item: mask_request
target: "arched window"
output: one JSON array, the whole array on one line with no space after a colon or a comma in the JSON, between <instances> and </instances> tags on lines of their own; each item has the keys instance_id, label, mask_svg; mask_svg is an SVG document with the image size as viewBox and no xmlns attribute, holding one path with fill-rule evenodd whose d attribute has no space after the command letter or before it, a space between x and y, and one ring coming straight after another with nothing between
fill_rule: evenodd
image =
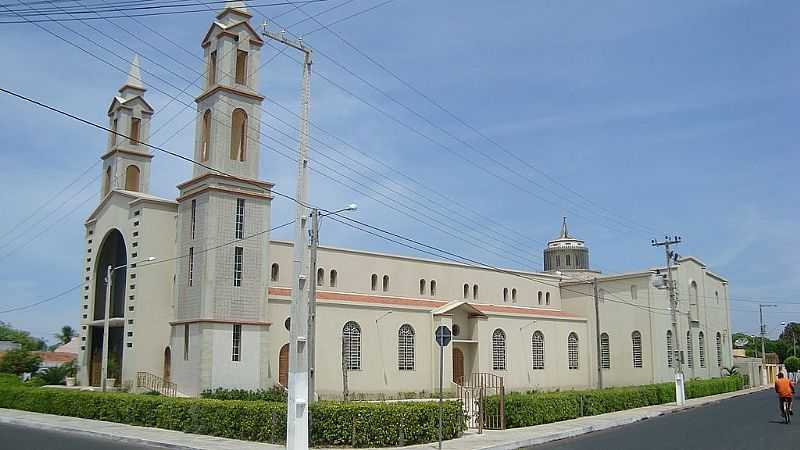
<instances>
[{"instance_id":1,"label":"arched window","mask_svg":"<svg viewBox=\"0 0 800 450\"><path fill-rule=\"evenodd\" d=\"M129 191L140 192L140 169L135 165L128 165L126 169L126 178L125 189Z\"/></svg>"},{"instance_id":2,"label":"arched window","mask_svg":"<svg viewBox=\"0 0 800 450\"><path fill-rule=\"evenodd\" d=\"M535 331L532 336L532 369L544 369L544 334L540 331Z\"/></svg>"},{"instance_id":3,"label":"arched window","mask_svg":"<svg viewBox=\"0 0 800 450\"><path fill-rule=\"evenodd\" d=\"M112 124L111 143L112 147L116 145L117 141L118 125L118 119L114 118L112 122Z\"/></svg>"},{"instance_id":4,"label":"arched window","mask_svg":"<svg viewBox=\"0 0 800 450\"><path fill-rule=\"evenodd\" d=\"M318 268L317 271L317 278L316 283L317 281L317 286L324 286L324 276L325 272L323 268Z\"/></svg>"},{"instance_id":5,"label":"arched window","mask_svg":"<svg viewBox=\"0 0 800 450\"><path fill-rule=\"evenodd\" d=\"M493 332L492 339L492 352L493 370L506 370L506 336L502 329L497 329Z\"/></svg>"},{"instance_id":6,"label":"arched window","mask_svg":"<svg viewBox=\"0 0 800 450\"><path fill-rule=\"evenodd\" d=\"M717 331L716 336L716 350L718 366L722 367L723 362L722 347L722 340L721 333Z\"/></svg>"},{"instance_id":7,"label":"arched window","mask_svg":"<svg viewBox=\"0 0 800 450\"><path fill-rule=\"evenodd\" d=\"M106 171L103 192L104 195L108 193L111 189L112 188L111 171L112 171L110 166L109 166Z\"/></svg>"},{"instance_id":8,"label":"arched window","mask_svg":"<svg viewBox=\"0 0 800 450\"><path fill-rule=\"evenodd\" d=\"M631 336L632 343L633 368L643 368L642 343L642 339L640 331L634 331Z\"/></svg>"},{"instance_id":9,"label":"arched window","mask_svg":"<svg viewBox=\"0 0 800 450\"><path fill-rule=\"evenodd\" d=\"M230 160L245 161L246 157L247 129L247 114L243 109L238 108L233 111L231 119L231 133L230 156Z\"/></svg>"},{"instance_id":10,"label":"arched window","mask_svg":"<svg viewBox=\"0 0 800 450\"><path fill-rule=\"evenodd\" d=\"M377 289L377 285L378 277L376 274L372 274L371 277L371 289L372 291L376 291Z\"/></svg>"},{"instance_id":11,"label":"arched window","mask_svg":"<svg viewBox=\"0 0 800 450\"><path fill-rule=\"evenodd\" d=\"M542 291L538 291L538 305L542 305L543 299L542 300L543 295Z\"/></svg>"},{"instance_id":12,"label":"arched window","mask_svg":"<svg viewBox=\"0 0 800 450\"><path fill-rule=\"evenodd\" d=\"M414 370L415 366L415 333L413 328L409 324L405 324L400 327L398 334L398 370Z\"/></svg>"},{"instance_id":13,"label":"arched window","mask_svg":"<svg viewBox=\"0 0 800 450\"><path fill-rule=\"evenodd\" d=\"M699 310L698 287L696 282L692 281L690 285L689 296L690 320L699 320Z\"/></svg>"},{"instance_id":14,"label":"arched window","mask_svg":"<svg viewBox=\"0 0 800 450\"><path fill-rule=\"evenodd\" d=\"M424 295L426 291L426 280L424 279L420 279L419 282L419 293L420 295Z\"/></svg>"},{"instance_id":15,"label":"arched window","mask_svg":"<svg viewBox=\"0 0 800 450\"><path fill-rule=\"evenodd\" d=\"M560 255L556 255L556 267L560 267Z\"/></svg>"},{"instance_id":16,"label":"arched window","mask_svg":"<svg viewBox=\"0 0 800 450\"><path fill-rule=\"evenodd\" d=\"M686 339L687 341L687 349L686 353L687 357L687 364L689 368L693 368L694 366L693 355L693 347L692 342L691 331L687 331Z\"/></svg>"},{"instance_id":17,"label":"arched window","mask_svg":"<svg viewBox=\"0 0 800 450\"><path fill-rule=\"evenodd\" d=\"M606 295L606 291L603 289L599 289L598 294L598 301L601 302L605 302Z\"/></svg>"},{"instance_id":18,"label":"arched window","mask_svg":"<svg viewBox=\"0 0 800 450\"><path fill-rule=\"evenodd\" d=\"M579 368L579 343L577 334L575 332L571 332L568 337L568 359L569 369L575 370Z\"/></svg>"},{"instance_id":19,"label":"arched window","mask_svg":"<svg viewBox=\"0 0 800 450\"><path fill-rule=\"evenodd\" d=\"M669 329L666 334L667 355L667 359L668 367L673 367L673 347L672 338L673 338L671 329L670 331Z\"/></svg>"},{"instance_id":20,"label":"arched window","mask_svg":"<svg viewBox=\"0 0 800 450\"><path fill-rule=\"evenodd\" d=\"M430 283L430 295L432 296L436 296L436 290L437 284L435 280L431 280Z\"/></svg>"},{"instance_id":21,"label":"arched window","mask_svg":"<svg viewBox=\"0 0 800 450\"><path fill-rule=\"evenodd\" d=\"M504 288L503 291L503 302L507 302L508 300L508 288Z\"/></svg>"},{"instance_id":22,"label":"arched window","mask_svg":"<svg viewBox=\"0 0 800 450\"><path fill-rule=\"evenodd\" d=\"M465 283L463 286L463 298L466 299L468 298L469 292L469 285Z\"/></svg>"},{"instance_id":23,"label":"arched window","mask_svg":"<svg viewBox=\"0 0 800 450\"><path fill-rule=\"evenodd\" d=\"M213 50L210 54L209 58L208 79L208 83L209 87L214 85L216 83L217 61L217 52Z\"/></svg>"},{"instance_id":24,"label":"arched window","mask_svg":"<svg viewBox=\"0 0 800 450\"><path fill-rule=\"evenodd\" d=\"M337 283L338 274L337 270L331 270L330 272L330 276L329 281L330 287L336 287Z\"/></svg>"},{"instance_id":25,"label":"arched window","mask_svg":"<svg viewBox=\"0 0 800 450\"><path fill-rule=\"evenodd\" d=\"M545 301L545 305L550 305L550 292L546 292L545 296L546 300Z\"/></svg>"},{"instance_id":26,"label":"arched window","mask_svg":"<svg viewBox=\"0 0 800 450\"><path fill-rule=\"evenodd\" d=\"M719 292L717 291L715 291L715 300L716 304L719 304Z\"/></svg>"},{"instance_id":27,"label":"arched window","mask_svg":"<svg viewBox=\"0 0 800 450\"><path fill-rule=\"evenodd\" d=\"M200 150L201 156L201 161L208 161L209 157L210 148L211 126L211 114L212 114L210 110L206 110L203 116L202 122L201 141L201 146Z\"/></svg>"},{"instance_id":28,"label":"arched window","mask_svg":"<svg viewBox=\"0 0 800 450\"><path fill-rule=\"evenodd\" d=\"M570 266L571 264L571 257L568 253L565 257L566 266Z\"/></svg>"},{"instance_id":29,"label":"arched window","mask_svg":"<svg viewBox=\"0 0 800 450\"><path fill-rule=\"evenodd\" d=\"M610 344L609 337L607 333L601 333L600 338L601 354L600 356L601 368L606 369L610 369Z\"/></svg>"},{"instance_id":30,"label":"arched window","mask_svg":"<svg viewBox=\"0 0 800 450\"><path fill-rule=\"evenodd\" d=\"M699 355L700 368L705 368L706 364L705 355L705 345L704 334L701 330L698 335Z\"/></svg>"},{"instance_id":31,"label":"arched window","mask_svg":"<svg viewBox=\"0 0 800 450\"><path fill-rule=\"evenodd\" d=\"M247 76L247 62L248 52L241 50L237 50L236 62L235 73L235 82L242 85L246 84Z\"/></svg>"},{"instance_id":32,"label":"arched window","mask_svg":"<svg viewBox=\"0 0 800 450\"><path fill-rule=\"evenodd\" d=\"M476 284L474 285L473 286L473 300L478 300L478 285Z\"/></svg>"},{"instance_id":33,"label":"arched window","mask_svg":"<svg viewBox=\"0 0 800 450\"><path fill-rule=\"evenodd\" d=\"M342 338L343 352L343 356L345 360L345 368L348 370L361 370L361 330L359 325L353 321L349 321L344 325Z\"/></svg>"},{"instance_id":34,"label":"arched window","mask_svg":"<svg viewBox=\"0 0 800 450\"><path fill-rule=\"evenodd\" d=\"M636 285L632 285L630 289L631 295L631 299L635 301L636 300L638 299L638 289Z\"/></svg>"},{"instance_id":35,"label":"arched window","mask_svg":"<svg viewBox=\"0 0 800 450\"><path fill-rule=\"evenodd\" d=\"M389 289L389 277L388 275L384 275L383 278L383 282L382 287L384 292L387 292Z\"/></svg>"},{"instance_id":36,"label":"arched window","mask_svg":"<svg viewBox=\"0 0 800 450\"><path fill-rule=\"evenodd\" d=\"M137 145L140 143L141 127L141 119L135 117L131 119L131 128L129 138L129 143L133 145Z\"/></svg>"},{"instance_id":37,"label":"arched window","mask_svg":"<svg viewBox=\"0 0 800 450\"><path fill-rule=\"evenodd\" d=\"M271 281L276 282L279 280L279 266L276 262L271 265Z\"/></svg>"},{"instance_id":38,"label":"arched window","mask_svg":"<svg viewBox=\"0 0 800 450\"><path fill-rule=\"evenodd\" d=\"M517 301L517 292L516 288L512 288L512 303L516 303Z\"/></svg>"}]
</instances>

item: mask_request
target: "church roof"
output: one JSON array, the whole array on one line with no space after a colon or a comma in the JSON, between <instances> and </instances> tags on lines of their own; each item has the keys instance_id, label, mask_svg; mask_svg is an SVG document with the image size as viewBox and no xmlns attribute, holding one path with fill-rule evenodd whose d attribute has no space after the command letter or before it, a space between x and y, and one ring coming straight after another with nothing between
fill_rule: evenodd
<instances>
[{"instance_id":1,"label":"church roof","mask_svg":"<svg viewBox=\"0 0 800 450\"><path fill-rule=\"evenodd\" d=\"M245 28L250 36L250 41L260 45L264 43L257 31L249 23L246 19L241 21L226 25L216 20L211 26L201 42L201 46L205 47L209 43L214 31L218 29L222 32L234 34L234 29L240 26Z\"/></svg>"},{"instance_id":2,"label":"church roof","mask_svg":"<svg viewBox=\"0 0 800 450\"><path fill-rule=\"evenodd\" d=\"M91 213L86 220L86 222L92 221L112 198L116 196L122 196L130 198L132 199L128 204L141 200L173 205L177 205L176 201L167 199L144 193L124 190L120 189L113 189L107 194L105 196L98 205Z\"/></svg>"},{"instance_id":3,"label":"church roof","mask_svg":"<svg viewBox=\"0 0 800 450\"><path fill-rule=\"evenodd\" d=\"M146 90L142 79L140 67L140 62L138 54L134 54L131 64L129 68L127 79L125 84L120 90L124 89L126 87L132 87L137 89Z\"/></svg>"}]
</instances>

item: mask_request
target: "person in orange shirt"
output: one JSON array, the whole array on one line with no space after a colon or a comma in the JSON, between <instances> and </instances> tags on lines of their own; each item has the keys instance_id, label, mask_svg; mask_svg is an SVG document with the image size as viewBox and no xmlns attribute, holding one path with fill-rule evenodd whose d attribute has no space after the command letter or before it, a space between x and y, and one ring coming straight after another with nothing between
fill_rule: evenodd
<instances>
[{"instance_id":1,"label":"person in orange shirt","mask_svg":"<svg viewBox=\"0 0 800 450\"><path fill-rule=\"evenodd\" d=\"M775 390L779 398L779 407L782 415L783 413L783 402L788 401L789 411L790 415L793 415L792 406L792 401L795 389L793 383L789 379L785 378L783 373L779 371L775 384Z\"/></svg>"}]
</instances>

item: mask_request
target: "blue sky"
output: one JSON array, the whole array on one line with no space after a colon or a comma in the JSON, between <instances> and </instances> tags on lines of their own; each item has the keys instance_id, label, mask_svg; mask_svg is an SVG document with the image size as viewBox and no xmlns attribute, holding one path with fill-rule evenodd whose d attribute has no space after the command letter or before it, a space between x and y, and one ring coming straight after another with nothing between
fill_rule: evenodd
<instances>
[{"instance_id":1,"label":"blue sky","mask_svg":"<svg viewBox=\"0 0 800 450\"><path fill-rule=\"evenodd\" d=\"M781 321L800 320L799 208L797 132L800 44L794 37L800 6L789 1L580 2L576 1L432 2L396 0L330 28L494 142L489 142L385 72L323 28L305 38L316 50L311 121L341 141L315 128L311 165L345 184L361 183L361 193L313 173L310 200L327 209L358 202L357 218L491 264L538 271L544 243L557 234L561 215L568 215L572 233L588 242L594 267L610 273L637 270L661 263L664 254L648 245L651 238L676 233L685 238L677 251L697 257L730 280L733 303L734 330L757 331L757 300L780 304L765 315L772 333ZM148 101L156 108L151 142L188 156L193 146L193 107L196 85L171 102L202 71L200 42L213 17L211 12L137 19L159 35L130 19L99 20L63 22L89 41L53 22L44 27L98 56L99 60L30 24L0 24L1 85L104 124L108 105L125 76L108 64L126 69L133 50L141 54ZM106 134L0 94L0 161L4 207L0 224L0 310L47 298L81 282L84 220L98 200L100 167L93 165L104 151ZM262 143L261 174L281 192L294 194L294 163L274 150L290 155L297 145L277 130L295 137L301 65L282 54L259 72L265 110ZM0 315L0 319L47 338L63 324L78 325L78 291L36 308ZM338 4L343 6L317 17L325 25L380 3L376 0L333 0L309 6L256 7L253 22L283 13L277 22L285 27ZM322 230L323 244L407 254L414 252L327 221ZM188 164L158 153L153 161L152 193L171 198L192 172ZM283 223L293 215L293 204L279 198L273 202L273 224ZM302 35L320 26L310 19L289 30ZM379 92L331 62L331 58L383 91ZM88 173L57 198L52 197L87 169ZM276 47L264 46L262 60L277 55ZM8 230L36 210L36 216L9 234ZM288 240L290 229L273 235Z\"/></svg>"}]
</instances>

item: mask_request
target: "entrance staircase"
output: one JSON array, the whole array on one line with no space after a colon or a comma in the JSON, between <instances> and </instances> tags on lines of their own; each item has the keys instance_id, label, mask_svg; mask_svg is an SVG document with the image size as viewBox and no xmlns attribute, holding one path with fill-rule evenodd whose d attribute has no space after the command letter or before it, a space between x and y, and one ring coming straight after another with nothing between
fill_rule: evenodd
<instances>
[{"instance_id":1,"label":"entrance staircase","mask_svg":"<svg viewBox=\"0 0 800 450\"><path fill-rule=\"evenodd\" d=\"M177 394L177 385L160 377L148 372L137 372L136 377L136 386L137 390L146 392L153 391L157 392L165 396L175 397Z\"/></svg>"}]
</instances>

